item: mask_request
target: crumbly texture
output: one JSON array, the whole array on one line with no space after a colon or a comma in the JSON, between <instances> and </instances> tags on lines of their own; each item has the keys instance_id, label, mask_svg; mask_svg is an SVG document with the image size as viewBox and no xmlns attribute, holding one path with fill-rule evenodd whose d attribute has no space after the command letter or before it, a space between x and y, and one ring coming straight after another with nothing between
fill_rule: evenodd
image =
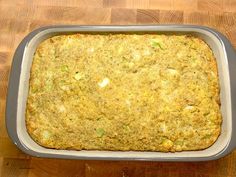
<instances>
[{"instance_id":1,"label":"crumbly texture","mask_svg":"<svg viewBox=\"0 0 236 177\"><path fill-rule=\"evenodd\" d=\"M205 149L215 142L220 133L222 120L220 111L219 88L217 65L212 51L206 43L199 38L189 35L141 34L78 34L54 36L42 42L38 47L35 53L31 70L29 92L26 113L26 122L28 133L39 144L47 148L86 150L155 151L170 152Z\"/></svg>"}]
</instances>

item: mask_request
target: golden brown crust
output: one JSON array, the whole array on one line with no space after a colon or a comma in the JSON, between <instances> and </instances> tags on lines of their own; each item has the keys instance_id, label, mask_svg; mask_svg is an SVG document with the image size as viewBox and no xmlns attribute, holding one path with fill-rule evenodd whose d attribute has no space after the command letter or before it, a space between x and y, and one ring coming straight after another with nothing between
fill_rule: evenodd
<instances>
[{"instance_id":1,"label":"golden brown crust","mask_svg":"<svg viewBox=\"0 0 236 177\"><path fill-rule=\"evenodd\" d=\"M216 61L210 48L204 41L194 36L180 35L146 34L108 34L104 35L98 34L76 34L56 36L46 40L39 45L35 53L31 70L29 94L27 103L26 120L27 129L31 137L42 146L59 149L119 150L124 151L128 150L173 152L177 151L196 150L204 149L210 146L215 142L221 131L221 121L218 74Z\"/></svg>"}]
</instances>

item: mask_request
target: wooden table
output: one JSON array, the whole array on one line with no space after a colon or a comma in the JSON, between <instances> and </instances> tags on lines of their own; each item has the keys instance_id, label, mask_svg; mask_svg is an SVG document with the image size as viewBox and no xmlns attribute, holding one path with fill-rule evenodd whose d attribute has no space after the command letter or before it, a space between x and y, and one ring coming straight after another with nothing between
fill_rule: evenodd
<instances>
[{"instance_id":1,"label":"wooden table","mask_svg":"<svg viewBox=\"0 0 236 177\"><path fill-rule=\"evenodd\" d=\"M58 177L62 176L73 177L71 176L82 177L102 176L111 177L130 177L135 176L140 177L144 176L149 177L170 177L174 176L185 177L232 177L236 176L236 150L226 157L219 160L207 162L185 163L141 162L113 161L86 161L72 160L44 159L31 157L18 150L8 137L5 125L5 104L7 89L8 78L13 54L17 46L24 36L32 30L42 26L56 24L164 24L169 23L182 24L191 24L204 25L215 28L227 36L236 48L236 0L76 0L70 0L66 1L60 0L0 0L0 177L22 177L26 176L33 177L46 177L53 176Z\"/></svg>"}]
</instances>

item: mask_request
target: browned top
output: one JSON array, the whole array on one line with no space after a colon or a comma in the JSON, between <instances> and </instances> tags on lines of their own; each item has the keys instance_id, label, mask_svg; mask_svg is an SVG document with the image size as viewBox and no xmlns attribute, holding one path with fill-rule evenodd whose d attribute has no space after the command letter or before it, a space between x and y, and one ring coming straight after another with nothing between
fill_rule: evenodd
<instances>
[{"instance_id":1,"label":"browned top","mask_svg":"<svg viewBox=\"0 0 236 177\"><path fill-rule=\"evenodd\" d=\"M12 176L16 177L23 176L37 177L44 176L113 176L140 176L168 176L225 177L232 177L236 176L236 151L224 158L216 161L195 163L168 163L146 162L131 162L83 161L42 159L34 158L28 156L18 150L8 137L5 126L5 104L8 78L13 54L17 46L24 36L32 30L41 26L56 24L143 24L148 23L157 24L169 23L205 25L219 30L229 38L232 44L236 47L236 4L235 0L160 0L96 0L84 1L80 0L76 1L72 0L68 0L66 3L60 0L51 1L45 0L32 1L20 0L19 1L13 0L9 1L5 0L1 0L0 3L0 100L0 176Z\"/></svg>"},{"instance_id":2,"label":"browned top","mask_svg":"<svg viewBox=\"0 0 236 177\"><path fill-rule=\"evenodd\" d=\"M33 60L30 77L30 85L26 113L26 123L29 134L39 144L46 147L60 149L117 150L126 151L130 150L137 151L159 151L170 152L204 149L212 145L220 134L221 120L218 77L216 60L210 47L200 38L188 35L173 35L157 34L79 34L55 36L44 41L37 47Z\"/></svg>"}]
</instances>

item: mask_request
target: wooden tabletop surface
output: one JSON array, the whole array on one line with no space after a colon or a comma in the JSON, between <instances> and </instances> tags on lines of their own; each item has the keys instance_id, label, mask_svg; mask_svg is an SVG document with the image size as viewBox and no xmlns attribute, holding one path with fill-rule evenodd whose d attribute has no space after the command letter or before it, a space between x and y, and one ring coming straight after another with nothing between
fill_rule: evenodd
<instances>
[{"instance_id":1,"label":"wooden tabletop surface","mask_svg":"<svg viewBox=\"0 0 236 177\"><path fill-rule=\"evenodd\" d=\"M8 82L8 78L11 65L12 57L17 46L22 39L26 35L31 31L42 26L56 24L171 24L192 24L209 26L214 28L226 35L230 40L232 44L236 47L236 0L66 0L0 0L0 177L47 177L51 176L60 177L64 176L69 177L91 177L95 176L118 177L173 177L236 177L236 150L229 155L219 160L206 162L177 163L112 161L93 161L71 160L46 159L31 157L18 150L14 144L9 139L5 126L5 104Z\"/></svg>"}]
</instances>

